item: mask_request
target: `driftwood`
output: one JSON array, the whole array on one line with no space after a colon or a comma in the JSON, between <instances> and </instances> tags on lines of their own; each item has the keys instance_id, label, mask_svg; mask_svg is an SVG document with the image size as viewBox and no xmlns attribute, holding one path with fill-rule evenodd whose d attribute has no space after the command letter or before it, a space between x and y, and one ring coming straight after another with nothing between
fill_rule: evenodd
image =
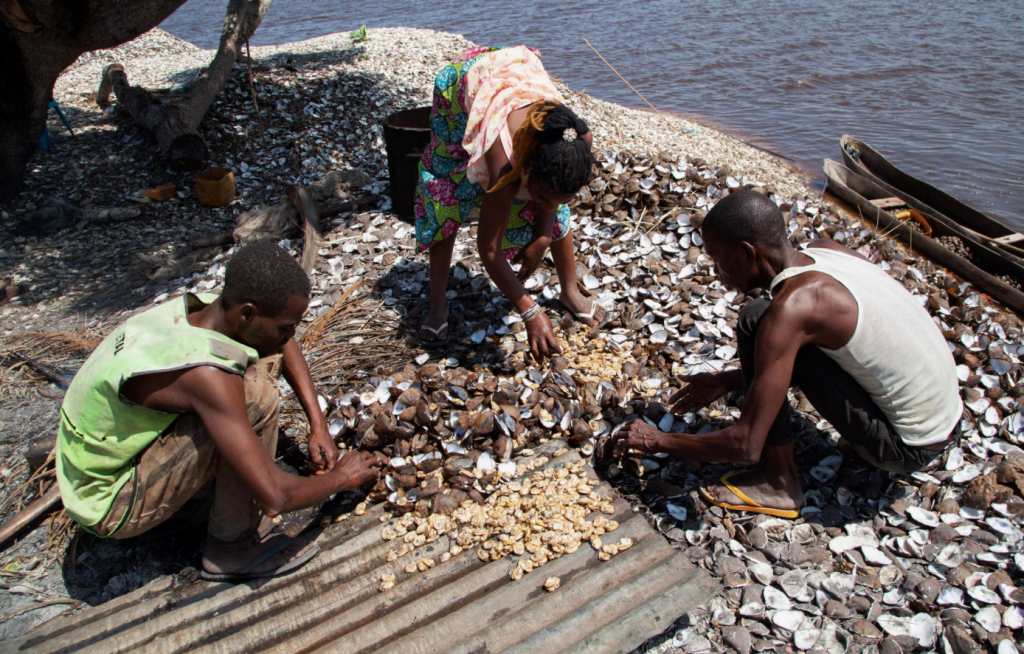
<instances>
[{"instance_id":1,"label":"driftwood","mask_svg":"<svg viewBox=\"0 0 1024 654\"><path fill-rule=\"evenodd\" d=\"M20 217L14 231L20 236L40 236L54 233L73 226L82 228L91 223L104 223L121 222L137 219L145 214L142 206L101 208L93 207L80 208L61 200L49 199L47 204Z\"/></svg>"},{"instance_id":2,"label":"driftwood","mask_svg":"<svg viewBox=\"0 0 1024 654\"><path fill-rule=\"evenodd\" d=\"M60 504L61 498L58 486L55 481L46 493L40 498L34 501L14 517L0 526L0 547L4 546L9 540L15 536L24 528L56 506Z\"/></svg>"},{"instance_id":3,"label":"driftwood","mask_svg":"<svg viewBox=\"0 0 1024 654\"><path fill-rule=\"evenodd\" d=\"M212 102L224 87L236 62L241 57L241 48L260 24L273 0L229 0L218 52L209 66L192 85L184 97L164 102L153 93L141 87L130 86L125 68L118 64L110 64L104 70L95 101L102 106L109 102L111 91L117 97L118 101L132 116L136 123L154 135L161 152L175 167L196 170L203 166L207 158L208 151L204 140L197 129Z\"/></svg>"},{"instance_id":4,"label":"driftwood","mask_svg":"<svg viewBox=\"0 0 1024 654\"><path fill-rule=\"evenodd\" d=\"M51 366L35 359L15 350L5 350L0 353L0 361L5 361L10 359L23 365L43 377L48 381L62 390L66 391L70 383L70 379Z\"/></svg>"},{"instance_id":5,"label":"driftwood","mask_svg":"<svg viewBox=\"0 0 1024 654\"><path fill-rule=\"evenodd\" d=\"M233 233L234 240L242 245L259 240L278 240L286 238L301 228L305 228L306 221L300 214L295 202L287 200L275 205L243 213L238 218L238 225ZM344 171L331 171L319 183L304 188L315 205L318 217L322 219L347 211L351 211L376 201L375 197L355 199L354 192L372 182L371 178L357 169Z\"/></svg>"},{"instance_id":6,"label":"driftwood","mask_svg":"<svg viewBox=\"0 0 1024 654\"><path fill-rule=\"evenodd\" d=\"M312 199L311 195L303 186L294 185L288 189L288 196L303 220L304 246L301 264L304 271L308 274L312 273L316 263L321 237L317 204Z\"/></svg>"},{"instance_id":7,"label":"driftwood","mask_svg":"<svg viewBox=\"0 0 1024 654\"><path fill-rule=\"evenodd\" d=\"M123 66L115 63L107 66L104 70L99 89L96 94L97 105L106 106L112 90L120 103L140 126L153 134L162 153L170 159L172 163L181 168L199 169L206 160L208 153L205 141L196 129L198 122L194 125L185 113L183 106L173 102L163 103L151 92L141 87L131 86Z\"/></svg>"}]
</instances>

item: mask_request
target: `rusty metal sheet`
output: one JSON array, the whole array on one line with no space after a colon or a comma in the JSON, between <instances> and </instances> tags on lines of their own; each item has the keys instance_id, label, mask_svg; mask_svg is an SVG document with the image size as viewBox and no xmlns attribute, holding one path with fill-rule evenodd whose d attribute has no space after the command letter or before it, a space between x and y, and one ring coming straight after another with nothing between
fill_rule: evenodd
<instances>
[{"instance_id":1,"label":"rusty metal sheet","mask_svg":"<svg viewBox=\"0 0 1024 654\"><path fill-rule=\"evenodd\" d=\"M317 538L322 552L308 565L288 577L235 585L203 581L177 588L167 577L116 600L47 624L22 638L0 644L0 652L83 653L113 654L123 652L203 652L208 654L327 652L403 654L494 652L541 654L561 652L627 652L670 627L679 616L713 597L721 588L706 572L692 565L605 483L597 490L615 499L617 536L633 538L635 545L603 563L589 546L551 562L517 581L509 580L514 558L483 563L471 549L419 575L400 574L407 562L447 552L450 543L445 536L389 563L384 558L389 545L380 538L382 506L328 528ZM381 573L395 572L400 583L385 593L377 590ZM560 467L576 461L579 455L570 450L542 467ZM562 586L551 594L542 587L548 576L559 576ZM555 440L538 449L538 455L557 451L563 443Z\"/></svg>"}]
</instances>

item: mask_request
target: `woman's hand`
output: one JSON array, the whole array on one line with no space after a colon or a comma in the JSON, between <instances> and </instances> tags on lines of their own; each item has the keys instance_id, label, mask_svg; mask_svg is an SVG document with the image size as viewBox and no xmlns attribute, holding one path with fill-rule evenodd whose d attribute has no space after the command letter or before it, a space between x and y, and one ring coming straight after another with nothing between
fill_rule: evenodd
<instances>
[{"instance_id":1,"label":"woman's hand","mask_svg":"<svg viewBox=\"0 0 1024 654\"><path fill-rule=\"evenodd\" d=\"M527 335L531 353L535 361L539 363L546 358L561 353L561 348L555 335L551 324L546 314L542 311L534 318L526 322Z\"/></svg>"},{"instance_id":2,"label":"woman's hand","mask_svg":"<svg viewBox=\"0 0 1024 654\"><path fill-rule=\"evenodd\" d=\"M517 255L513 258L512 263L522 263L521 267L516 276L520 282L525 283L535 273L539 266L545 253L550 245L551 240L551 236L545 237L542 236L535 239L525 247L521 249Z\"/></svg>"}]
</instances>

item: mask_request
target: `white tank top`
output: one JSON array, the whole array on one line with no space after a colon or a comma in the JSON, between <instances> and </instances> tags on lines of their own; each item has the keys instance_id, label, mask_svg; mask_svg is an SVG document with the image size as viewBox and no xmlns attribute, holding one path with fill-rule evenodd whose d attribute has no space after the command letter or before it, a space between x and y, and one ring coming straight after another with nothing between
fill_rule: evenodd
<instances>
[{"instance_id":1,"label":"white tank top","mask_svg":"<svg viewBox=\"0 0 1024 654\"><path fill-rule=\"evenodd\" d=\"M885 415L906 444L916 446L929 445L945 440L962 416L963 406L959 393L954 359L939 329L922 305L902 286L874 264L857 257L826 248L806 248L801 251L815 261L813 265L785 269L771 281L769 293L784 280L808 272L817 272L829 275L849 290L858 304L857 328L846 346L836 350L821 348L862 386Z\"/></svg>"}]
</instances>

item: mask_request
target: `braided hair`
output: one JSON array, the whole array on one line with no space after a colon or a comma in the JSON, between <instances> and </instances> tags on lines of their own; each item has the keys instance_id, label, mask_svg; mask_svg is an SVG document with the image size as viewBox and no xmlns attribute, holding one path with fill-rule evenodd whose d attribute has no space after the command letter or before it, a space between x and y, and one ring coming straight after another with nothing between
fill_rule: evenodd
<instances>
[{"instance_id":1,"label":"braided hair","mask_svg":"<svg viewBox=\"0 0 1024 654\"><path fill-rule=\"evenodd\" d=\"M525 119L513 136L513 156L515 164L512 170L497 181L488 192L493 192L521 178L524 169L545 182L556 193L575 193L589 180L594 160L590 145L580 137L590 131L585 122L566 106L550 100L541 100L530 105ZM565 138L566 129L575 130L576 138L570 141Z\"/></svg>"}]
</instances>

